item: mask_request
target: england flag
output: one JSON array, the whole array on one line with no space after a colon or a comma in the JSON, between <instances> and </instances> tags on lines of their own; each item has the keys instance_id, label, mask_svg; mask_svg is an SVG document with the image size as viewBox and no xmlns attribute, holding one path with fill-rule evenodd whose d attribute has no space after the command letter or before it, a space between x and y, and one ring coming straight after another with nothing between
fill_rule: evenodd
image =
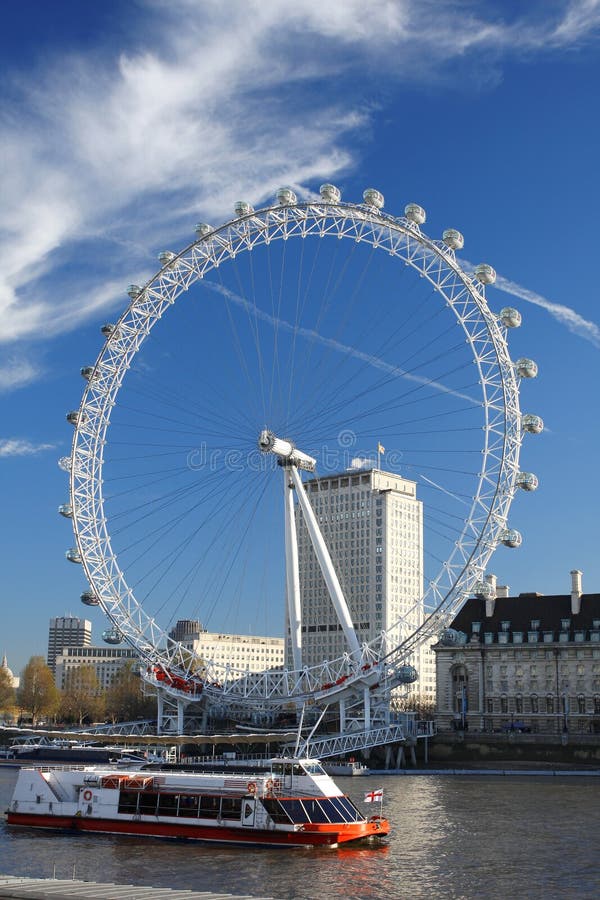
<instances>
[{"instance_id":1,"label":"england flag","mask_svg":"<svg viewBox=\"0 0 600 900\"><path fill-rule=\"evenodd\" d=\"M383 799L383 789L377 789L368 792L365 794L364 801L370 803L374 802L378 802L382 803Z\"/></svg>"}]
</instances>

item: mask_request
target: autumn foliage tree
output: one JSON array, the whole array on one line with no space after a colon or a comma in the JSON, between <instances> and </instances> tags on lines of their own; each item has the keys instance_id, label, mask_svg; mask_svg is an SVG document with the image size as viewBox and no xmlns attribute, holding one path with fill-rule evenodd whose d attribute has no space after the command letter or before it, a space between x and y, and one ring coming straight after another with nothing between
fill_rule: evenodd
<instances>
[{"instance_id":1,"label":"autumn foliage tree","mask_svg":"<svg viewBox=\"0 0 600 900\"><path fill-rule=\"evenodd\" d=\"M0 710L7 710L12 708L15 703L15 693L9 673L6 668L0 666Z\"/></svg>"},{"instance_id":2,"label":"autumn foliage tree","mask_svg":"<svg viewBox=\"0 0 600 900\"><path fill-rule=\"evenodd\" d=\"M28 662L23 672L19 689L17 693L17 702L22 711L31 713L32 723L35 727L40 717L54 716L58 710L60 703L60 692L55 686L53 674L42 656L34 656Z\"/></svg>"},{"instance_id":3,"label":"autumn foliage tree","mask_svg":"<svg viewBox=\"0 0 600 900\"><path fill-rule=\"evenodd\" d=\"M92 722L104 719L105 700L103 690L93 666L85 665L70 670L66 675L60 707L60 714L63 721L76 723L81 726L85 721Z\"/></svg>"},{"instance_id":4,"label":"autumn foliage tree","mask_svg":"<svg viewBox=\"0 0 600 900\"><path fill-rule=\"evenodd\" d=\"M106 693L106 715L113 721L131 721L137 719L156 717L156 700L143 694L142 688L142 681L138 672L139 663L132 661L122 667L116 675Z\"/></svg>"}]
</instances>

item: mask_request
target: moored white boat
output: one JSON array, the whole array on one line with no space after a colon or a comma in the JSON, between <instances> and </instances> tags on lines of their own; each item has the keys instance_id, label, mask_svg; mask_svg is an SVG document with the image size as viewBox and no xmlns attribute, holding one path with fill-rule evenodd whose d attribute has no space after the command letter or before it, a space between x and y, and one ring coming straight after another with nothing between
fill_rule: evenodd
<instances>
[{"instance_id":1,"label":"moored white boat","mask_svg":"<svg viewBox=\"0 0 600 900\"><path fill-rule=\"evenodd\" d=\"M120 772L98 767L76 768L21 768L7 815L7 823L11 825L246 844L262 844L274 846L335 846L352 841L385 837L390 831L389 823L380 816L365 817L324 771L319 762L308 759L275 758L268 770L260 769L252 776L224 771L191 772L142 768Z\"/></svg>"}]
</instances>

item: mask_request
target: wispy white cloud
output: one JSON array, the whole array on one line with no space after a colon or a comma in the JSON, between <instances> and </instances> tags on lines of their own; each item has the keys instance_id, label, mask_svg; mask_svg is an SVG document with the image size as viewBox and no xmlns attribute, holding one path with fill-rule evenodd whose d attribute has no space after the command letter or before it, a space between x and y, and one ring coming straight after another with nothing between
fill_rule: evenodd
<instances>
[{"instance_id":1,"label":"wispy white cloud","mask_svg":"<svg viewBox=\"0 0 600 900\"><path fill-rule=\"evenodd\" d=\"M37 379L41 372L39 367L23 357L17 356L12 356L8 358L0 361L0 393L8 392L23 387Z\"/></svg>"},{"instance_id":2,"label":"wispy white cloud","mask_svg":"<svg viewBox=\"0 0 600 900\"><path fill-rule=\"evenodd\" d=\"M48 450L54 449L55 445L47 443L35 444L26 439L16 438L0 438L0 458L27 456L35 455Z\"/></svg>"},{"instance_id":3,"label":"wispy white cloud","mask_svg":"<svg viewBox=\"0 0 600 900\"><path fill-rule=\"evenodd\" d=\"M224 296L231 302L244 309L254 318L265 322L279 330L288 332L307 340L329 348L346 357L357 359L371 367L397 378L401 378L442 393L448 394L476 405L481 402L480 398L473 397L451 388L438 381L432 380L424 376L413 374L374 355L367 353L333 338L324 335L313 329L300 326L283 319L275 317L221 284L205 280L203 285L211 290Z\"/></svg>"},{"instance_id":4,"label":"wispy white cloud","mask_svg":"<svg viewBox=\"0 0 600 900\"><path fill-rule=\"evenodd\" d=\"M131 5L123 15L142 15L128 31L137 41L115 58L113 47L97 47L85 57L73 55L39 66L33 72L11 73L3 99L6 113L0 127L3 150L3 175L0 229L3 266L0 275L0 341L40 338L73 328L99 311L123 300L123 290L135 270L151 273L153 265L144 248L162 249L162 241L184 241L199 214L219 220L240 196L260 202L284 182L303 189L313 181L337 177L356 162L348 147L353 136L369 127L369 115L355 88L357 70L368 86L370 73L419 82L440 78L454 61L519 53L536 53L576 46L596 34L600 21L599 3L591 0L529 7L526 15L506 21L449 0L327 0L227 0L147 0L146 5ZM353 74L353 91L344 90Z\"/></svg>"},{"instance_id":5,"label":"wispy white cloud","mask_svg":"<svg viewBox=\"0 0 600 900\"><path fill-rule=\"evenodd\" d=\"M594 322L586 319L568 306L550 301L541 295L499 275L495 284L500 290L544 309L557 321L573 333L593 344L596 348L600 348L600 326Z\"/></svg>"}]
</instances>

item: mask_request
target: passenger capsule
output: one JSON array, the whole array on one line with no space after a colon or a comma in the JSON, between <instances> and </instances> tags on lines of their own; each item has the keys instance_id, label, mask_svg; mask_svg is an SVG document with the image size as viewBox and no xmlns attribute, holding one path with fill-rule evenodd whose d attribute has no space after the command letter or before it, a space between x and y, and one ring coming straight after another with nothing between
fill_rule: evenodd
<instances>
[{"instance_id":1,"label":"passenger capsule","mask_svg":"<svg viewBox=\"0 0 600 900\"><path fill-rule=\"evenodd\" d=\"M70 411L66 416L67 421L71 424L76 427L80 424L85 423L87 417L85 413L81 413L77 410L75 411Z\"/></svg>"},{"instance_id":2,"label":"passenger capsule","mask_svg":"<svg viewBox=\"0 0 600 900\"><path fill-rule=\"evenodd\" d=\"M464 237L460 231L451 228L444 230L442 237L443 242L452 250L458 250L464 248Z\"/></svg>"},{"instance_id":3,"label":"passenger capsule","mask_svg":"<svg viewBox=\"0 0 600 900\"><path fill-rule=\"evenodd\" d=\"M415 667L408 665L404 665L399 667L398 673L399 681L404 684L408 684L413 683L418 680L418 673Z\"/></svg>"},{"instance_id":4,"label":"passenger capsule","mask_svg":"<svg viewBox=\"0 0 600 900\"><path fill-rule=\"evenodd\" d=\"M117 330L115 325L111 323L105 323L101 328L101 332L106 339L110 338L114 334L115 334Z\"/></svg>"},{"instance_id":5,"label":"passenger capsule","mask_svg":"<svg viewBox=\"0 0 600 900\"><path fill-rule=\"evenodd\" d=\"M213 227L206 223L198 223L195 227L195 233L201 238L205 237L208 234L213 231Z\"/></svg>"},{"instance_id":6,"label":"passenger capsule","mask_svg":"<svg viewBox=\"0 0 600 900\"><path fill-rule=\"evenodd\" d=\"M279 204L283 206L286 205L291 205L297 203L297 196L291 189L286 187L282 187L277 191L276 198Z\"/></svg>"},{"instance_id":7,"label":"passenger capsule","mask_svg":"<svg viewBox=\"0 0 600 900\"><path fill-rule=\"evenodd\" d=\"M512 529L504 529L500 535L500 542L505 546L512 548L518 548L522 543L522 536L519 531Z\"/></svg>"},{"instance_id":8,"label":"passenger capsule","mask_svg":"<svg viewBox=\"0 0 600 900\"><path fill-rule=\"evenodd\" d=\"M493 284L496 280L496 273L492 266L484 263L483 263L476 266L474 270L474 275L479 282L485 285Z\"/></svg>"},{"instance_id":9,"label":"passenger capsule","mask_svg":"<svg viewBox=\"0 0 600 900\"><path fill-rule=\"evenodd\" d=\"M59 514L64 517L71 519L73 516L73 509L72 504L68 503L63 504L59 505L58 510Z\"/></svg>"},{"instance_id":10,"label":"passenger capsule","mask_svg":"<svg viewBox=\"0 0 600 900\"><path fill-rule=\"evenodd\" d=\"M543 431L544 427L543 419L539 416L534 414L524 414L521 421L523 430L530 433L537 434L541 433Z\"/></svg>"},{"instance_id":11,"label":"passenger capsule","mask_svg":"<svg viewBox=\"0 0 600 900\"><path fill-rule=\"evenodd\" d=\"M112 645L121 644L123 641L123 636L120 631L116 627L111 629L105 630L102 634L102 638L104 642Z\"/></svg>"},{"instance_id":12,"label":"passenger capsule","mask_svg":"<svg viewBox=\"0 0 600 900\"><path fill-rule=\"evenodd\" d=\"M93 375L95 366L86 366L80 369L81 376L87 381L90 381Z\"/></svg>"},{"instance_id":13,"label":"passenger capsule","mask_svg":"<svg viewBox=\"0 0 600 900\"><path fill-rule=\"evenodd\" d=\"M158 259L163 267L168 265L173 262L176 258L176 254L171 251L161 251L158 255Z\"/></svg>"},{"instance_id":14,"label":"passenger capsule","mask_svg":"<svg viewBox=\"0 0 600 900\"><path fill-rule=\"evenodd\" d=\"M90 590L85 590L80 596L81 601L84 605L89 606L99 606L99 601L96 595Z\"/></svg>"},{"instance_id":15,"label":"passenger capsule","mask_svg":"<svg viewBox=\"0 0 600 900\"><path fill-rule=\"evenodd\" d=\"M405 208L404 212L407 219L418 225L424 224L426 220L426 212L421 206L415 203L409 203Z\"/></svg>"},{"instance_id":16,"label":"passenger capsule","mask_svg":"<svg viewBox=\"0 0 600 900\"><path fill-rule=\"evenodd\" d=\"M494 590L492 586L489 582L485 581L479 581L474 584L473 590L474 596L480 599L491 599L494 595Z\"/></svg>"},{"instance_id":17,"label":"passenger capsule","mask_svg":"<svg viewBox=\"0 0 600 900\"><path fill-rule=\"evenodd\" d=\"M60 469L65 472L70 473L71 469L71 464L72 460L71 457L64 456L59 459L57 463Z\"/></svg>"},{"instance_id":18,"label":"passenger capsule","mask_svg":"<svg viewBox=\"0 0 600 900\"><path fill-rule=\"evenodd\" d=\"M337 187L331 184L322 184L319 190L321 198L325 201L331 203L339 203L341 199L341 192Z\"/></svg>"},{"instance_id":19,"label":"passenger capsule","mask_svg":"<svg viewBox=\"0 0 600 900\"><path fill-rule=\"evenodd\" d=\"M518 375L523 378L533 378L537 376L538 372L538 366L533 360L526 358L521 358L516 361L515 366Z\"/></svg>"},{"instance_id":20,"label":"passenger capsule","mask_svg":"<svg viewBox=\"0 0 600 900\"><path fill-rule=\"evenodd\" d=\"M246 216L252 214L254 210L253 206L249 203L245 201L239 201L235 203L234 210L238 217Z\"/></svg>"},{"instance_id":21,"label":"passenger capsule","mask_svg":"<svg viewBox=\"0 0 600 900\"><path fill-rule=\"evenodd\" d=\"M439 643L445 646L451 646L459 643L459 633L456 629L448 628L442 632L439 639Z\"/></svg>"},{"instance_id":22,"label":"passenger capsule","mask_svg":"<svg viewBox=\"0 0 600 900\"><path fill-rule=\"evenodd\" d=\"M528 472L518 472L516 479L516 485L524 491L531 492L537 490L539 483L537 476L535 474Z\"/></svg>"},{"instance_id":23,"label":"passenger capsule","mask_svg":"<svg viewBox=\"0 0 600 900\"><path fill-rule=\"evenodd\" d=\"M127 288L127 293L130 298L134 299L138 298L141 294L143 290L141 286L134 284L130 284Z\"/></svg>"},{"instance_id":24,"label":"passenger capsule","mask_svg":"<svg viewBox=\"0 0 600 900\"><path fill-rule=\"evenodd\" d=\"M372 187L363 191L363 200L366 205L378 209L384 208L384 195Z\"/></svg>"},{"instance_id":25,"label":"passenger capsule","mask_svg":"<svg viewBox=\"0 0 600 900\"><path fill-rule=\"evenodd\" d=\"M66 556L67 560L73 563L78 564L82 564L82 559L81 555L79 551L75 546L66 551Z\"/></svg>"},{"instance_id":26,"label":"passenger capsule","mask_svg":"<svg viewBox=\"0 0 600 900\"><path fill-rule=\"evenodd\" d=\"M505 307L500 310L499 318L506 328L514 328L519 327L522 323L522 317L519 311L511 307Z\"/></svg>"}]
</instances>

